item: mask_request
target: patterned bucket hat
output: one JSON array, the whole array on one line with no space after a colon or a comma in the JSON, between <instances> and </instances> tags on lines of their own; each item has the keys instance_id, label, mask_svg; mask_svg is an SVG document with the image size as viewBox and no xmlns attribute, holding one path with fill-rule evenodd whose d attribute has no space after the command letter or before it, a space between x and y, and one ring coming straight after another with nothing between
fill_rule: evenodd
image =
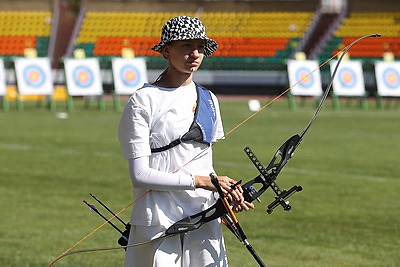
<instances>
[{"instance_id":1,"label":"patterned bucket hat","mask_svg":"<svg viewBox=\"0 0 400 267\"><path fill-rule=\"evenodd\" d=\"M158 44L152 47L151 49L157 52L161 53L163 46L167 43L171 41L181 40L200 39L206 40L204 55L207 57L217 50L218 46L217 42L211 39L206 36L205 28L201 21L197 18L186 16L178 16L167 21L164 25L162 29L162 33L161 40Z\"/></svg>"}]
</instances>

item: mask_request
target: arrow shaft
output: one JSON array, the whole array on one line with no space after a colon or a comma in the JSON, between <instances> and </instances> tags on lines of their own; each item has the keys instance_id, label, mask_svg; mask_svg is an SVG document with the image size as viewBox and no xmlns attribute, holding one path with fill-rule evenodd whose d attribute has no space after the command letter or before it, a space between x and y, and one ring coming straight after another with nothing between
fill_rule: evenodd
<instances>
[{"instance_id":1,"label":"arrow shaft","mask_svg":"<svg viewBox=\"0 0 400 267\"><path fill-rule=\"evenodd\" d=\"M111 210L101 201L97 198L94 194L90 193L90 196L93 198L101 205L109 212L126 227L128 225L120 218Z\"/></svg>"},{"instance_id":2,"label":"arrow shaft","mask_svg":"<svg viewBox=\"0 0 400 267\"><path fill-rule=\"evenodd\" d=\"M116 230L123 235L123 231L119 229L119 228L103 215L100 213L96 207L92 205L85 201L84 202L85 204L90 207L90 209L96 213L108 223Z\"/></svg>"}]
</instances>

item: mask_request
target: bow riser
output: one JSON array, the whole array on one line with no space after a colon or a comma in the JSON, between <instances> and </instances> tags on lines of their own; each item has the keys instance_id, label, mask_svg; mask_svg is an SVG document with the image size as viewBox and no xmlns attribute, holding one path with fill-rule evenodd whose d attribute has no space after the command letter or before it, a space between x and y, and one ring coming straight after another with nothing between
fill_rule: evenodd
<instances>
[{"instance_id":1,"label":"bow riser","mask_svg":"<svg viewBox=\"0 0 400 267\"><path fill-rule=\"evenodd\" d=\"M259 171L260 175L246 183L242 186L243 190L244 199L249 202L256 200L260 202L259 196L265 192L270 186L276 195L275 199L268 207L267 211L270 215L277 205L281 205L285 211L291 210L291 206L287 199L296 192L302 191L302 186L293 186L289 191L285 190L281 190L275 181L282 168L285 166L289 159L293 157L294 151L300 143L301 139L299 135L295 135L290 138L278 149L267 168L264 168L261 163L250 148L251 147L246 147L244 150L247 155ZM262 186L258 189L256 189L255 185Z\"/></svg>"},{"instance_id":2,"label":"bow riser","mask_svg":"<svg viewBox=\"0 0 400 267\"><path fill-rule=\"evenodd\" d=\"M301 137L297 134L288 139L277 151L274 156L269 165L267 166L266 171L274 171L277 176L286 164L293 156L294 155L294 151L300 143L301 141Z\"/></svg>"},{"instance_id":3,"label":"bow riser","mask_svg":"<svg viewBox=\"0 0 400 267\"><path fill-rule=\"evenodd\" d=\"M294 155L294 151L303 139L297 134L288 139L277 151L269 164L265 169L254 153L248 146L244 150L246 154L260 172L260 175L244 184L242 187L244 192L244 199L249 202L256 200L260 202L259 198L270 186L276 195L276 200L269 205L268 213L271 213L276 206L280 204L286 211L291 210L291 207L289 203L286 199L296 192L300 191L302 190L294 190L293 188L288 191L284 190L281 190L275 181L279 173L286 164ZM255 185L262 185L258 190ZM301 188L299 185L294 188ZM287 192L291 192L291 194L287 194Z\"/></svg>"}]
</instances>

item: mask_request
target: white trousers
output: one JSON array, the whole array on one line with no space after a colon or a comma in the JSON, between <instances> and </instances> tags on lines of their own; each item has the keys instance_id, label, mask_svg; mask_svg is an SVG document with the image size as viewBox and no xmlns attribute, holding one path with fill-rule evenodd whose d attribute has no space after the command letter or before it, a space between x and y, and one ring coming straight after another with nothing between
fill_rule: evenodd
<instances>
[{"instance_id":1,"label":"white trousers","mask_svg":"<svg viewBox=\"0 0 400 267\"><path fill-rule=\"evenodd\" d=\"M226 267L228 266L221 226L217 219L201 226L198 230L152 242L148 244L127 248L124 267L216 267ZM129 238L129 244L133 244L155 238L159 236L165 231L164 227L157 226L145 227L132 225Z\"/></svg>"}]
</instances>

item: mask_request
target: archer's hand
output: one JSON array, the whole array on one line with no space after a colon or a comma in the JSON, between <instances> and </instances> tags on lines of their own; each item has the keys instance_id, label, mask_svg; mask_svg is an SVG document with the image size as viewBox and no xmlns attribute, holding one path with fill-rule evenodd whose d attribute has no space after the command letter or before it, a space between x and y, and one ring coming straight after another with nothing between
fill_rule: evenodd
<instances>
[{"instance_id":1,"label":"archer's hand","mask_svg":"<svg viewBox=\"0 0 400 267\"><path fill-rule=\"evenodd\" d=\"M223 194L227 197L230 202L236 202L240 203L244 202L243 191L243 190L240 186L236 185L237 183L238 182L232 179L227 176L217 176L218 182ZM195 179L195 184L196 188L201 188L212 191L216 191L216 189L214 185L213 185L209 176L197 176L196 174Z\"/></svg>"},{"instance_id":2,"label":"archer's hand","mask_svg":"<svg viewBox=\"0 0 400 267\"><path fill-rule=\"evenodd\" d=\"M217 176L218 182L221 188L223 193L228 199L230 203L233 203L233 211L237 213L237 212L246 211L250 209L254 209L254 204L248 202L244 200L242 187L236 181L232 179L227 176ZM208 176L195 176L195 183L197 188L201 188L212 191L216 191L216 189Z\"/></svg>"},{"instance_id":3,"label":"archer's hand","mask_svg":"<svg viewBox=\"0 0 400 267\"><path fill-rule=\"evenodd\" d=\"M249 211L247 210L253 209L255 208L254 204L246 201L242 201L244 202L233 202L233 205L232 210L236 213L244 211Z\"/></svg>"}]
</instances>

